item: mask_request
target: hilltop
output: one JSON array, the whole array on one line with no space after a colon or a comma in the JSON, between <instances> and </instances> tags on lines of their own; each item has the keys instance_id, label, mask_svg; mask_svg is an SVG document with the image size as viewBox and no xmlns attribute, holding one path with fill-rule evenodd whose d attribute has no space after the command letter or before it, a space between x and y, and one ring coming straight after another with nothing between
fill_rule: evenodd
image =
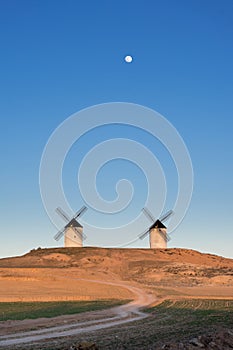
<instances>
[{"instance_id":1,"label":"hilltop","mask_svg":"<svg viewBox=\"0 0 233 350\"><path fill-rule=\"evenodd\" d=\"M22 256L4 258L0 259L0 267L65 267L70 267L80 265L80 261L83 264L108 262L109 260L116 260L122 264L129 264L136 261L142 263L148 261L152 264L157 261L162 261L168 264L173 263L190 264L217 267L233 267L233 259L225 258L217 255L202 253L194 250L177 248L158 249L116 248L82 247L84 248L71 247L71 248L43 248L34 249Z\"/></svg>"},{"instance_id":2,"label":"hilltop","mask_svg":"<svg viewBox=\"0 0 233 350\"><path fill-rule=\"evenodd\" d=\"M6 296L1 281L8 282L8 294L9 290L16 288L22 292L21 297L25 295L27 287L32 291L40 280L41 298L45 289L59 289L67 297L73 295L72 286L76 292L77 297L77 279L85 279L129 281L149 289L153 292L159 288L159 295L170 294L186 294L205 295L210 293L214 295L222 294L230 295L233 284L233 260L210 254L205 254L192 250L175 248L169 249L129 249L85 247L83 248L54 248L33 250L23 256L0 259L0 289L2 297ZM57 287L65 275L73 279L72 285L66 287L65 293L63 286ZM93 299L93 287L91 292L85 283L85 292L80 294ZM122 293L122 297L129 297L129 293ZM57 298L59 293L53 293ZM83 284L80 280L79 286ZM96 296L100 298L98 292ZM115 292L112 297L116 297Z\"/></svg>"}]
</instances>

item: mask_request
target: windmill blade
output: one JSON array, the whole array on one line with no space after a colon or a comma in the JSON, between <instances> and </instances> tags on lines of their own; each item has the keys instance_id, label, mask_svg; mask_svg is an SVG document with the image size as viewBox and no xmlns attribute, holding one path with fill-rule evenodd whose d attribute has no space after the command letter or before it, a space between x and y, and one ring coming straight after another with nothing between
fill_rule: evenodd
<instances>
[{"instance_id":1,"label":"windmill blade","mask_svg":"<svg viewBox=\"0 0 233 350\"><path fill-rule=\"evenodd\" d=\"M82 234L84 233L82 232L76 227L72 227L76 234L78 235L81 240L85 240L87 238L86 235Z\"/></svg>"},{"instance_id":2,"label":"windmill blade","mask_svg":"<svg viewBox=\"0 0 233 350\"><path fill-rule=\"evenodd\" d=\"M168 219L169 217L175 213L171 210L169 210L169 211L162 216L161 216L159 220L162 222L163 221L169 220Z\"/></svg>"},{"instance_id":3,"label":"windmill blade","mask_svg":"<svg viewBox=\"0 0 233 350\"><path fill-rule=\"evenodd\" d=\"M59 207L54 210L61 216L59 217L62 217L64 221L69 222L70 222L70 220L67 214Z\"/></svg>"},{"instance_id":4,"label":"windmill blade","mask_svg":"<svg viewBox=\"0 0 233 350\"><path fill-rule=\"evenodd\" d=\"M161 237L167 242L171 240L170 236L166 233L159 229L160 230L158 230Z\"/></svg>"},{"instance_id":5,"label":"windmill blade","mask_svg":"<svg viewBox=\"0 0 233 350\"><path fill-rule=\"evenodd\" d=\"M149 232L149 229L148 229L139 235L138 236L141 240L145 238Z\"/></svg>"},{"instance_id":6,"label":"windmill blade","mask_svg":"<svg viewBox=\"0 0 233 350\"><path fill-rule=\"evenodd\" d=\"M144 207L142 210L144 213L149 219L150 220L153 222L155 222L155 218L154 218L152 213L150 212L148 208Z\"/></svg>"},{"instance_id":7,"label":"windmill blade","mask_svg":"<svg viewBox=\"0 0 233 350\"><path fill-rule=\"evenodd\" d=\"M57 242L63 235L65 231L65 227L63 230L58 231L56 235L55 234L54 238Z\"/></svg>"},{"instance_id":8,"label":"windmill blade","mask_svg":"<svg viewBox=\"0 0 233 350\"><path fill-rule=\"evenodd\" d=\"M73 218L75 219L80 216L83 215L83 214L87 209L86 205L85 207L84 205L75 215Z\"/></svg>"}]
</instances>

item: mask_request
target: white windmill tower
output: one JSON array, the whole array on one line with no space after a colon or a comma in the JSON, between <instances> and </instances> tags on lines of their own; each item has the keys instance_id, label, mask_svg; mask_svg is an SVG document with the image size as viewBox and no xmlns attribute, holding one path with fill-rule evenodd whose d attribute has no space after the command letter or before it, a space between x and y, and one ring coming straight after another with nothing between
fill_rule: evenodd
<instances>
[{"instance_id":1,"label":"white windmill tower","mask_svg":"<svg viewBox=\"0 0 233 350\"><path fill-rule=\"evenodd\" d=\"M149 233L150 237L150 247L151 249L158 248L167 248L167 243L170 239L170 238L167 233L167 227L162 223L167 220L168 220L171 215L173 215L173 211L171 210L164 214L161 218L156 220L147 208L143 208L143 211L145 214L153 223L146 231L139 235L139 239L144 239Z\"/></svg>"},{"instance_id":2,"label":"white windmill tower","mask_svg":"<svg viewBox=\"0 0 233 350\"><path fill-rule=\"evenodd\" d=\"M83 240L87 238L86 237L83 232L83 228L79 222L76 219L82 215L87 209L87 207L83 206L70 220L68 216L60 207L56 208L56 211L67 223L64 228L57 233L54 237L57 242L64 234L64 246L67 247L82 247L83 245Z\"/></svg>"}]
</instances>

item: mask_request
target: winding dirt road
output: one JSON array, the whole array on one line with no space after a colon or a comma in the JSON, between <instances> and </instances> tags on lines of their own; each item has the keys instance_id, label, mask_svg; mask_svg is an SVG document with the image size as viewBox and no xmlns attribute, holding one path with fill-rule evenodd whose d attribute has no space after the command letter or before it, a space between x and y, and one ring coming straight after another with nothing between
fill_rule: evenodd
<instances>
[{"instance_id":1,"label":"winding dirt road","mask_svg":"<svg viewBox=\"0 0 233 350\"><path fill-rule=\"evenodd\" d=\"M79 279L79 280L96 283L121 287L128 289L128 290L134 294L134 300L127 304L98 312L98 318L96 319L81 322L71 323L67 323L64 325L55 326L31 331L24 331L16 333L11 333L6 335L0 336L0 347L3 348L17 344L39 342L47 339L63 337L81 334L82 333L90 332L111 327L138 320L148 317L149 315L139 310L155 301L155 297L153 295L145 293L145 291L139 288L123 282L106 282L95 280L91 280Z\"/></svg>"}]
</instances>

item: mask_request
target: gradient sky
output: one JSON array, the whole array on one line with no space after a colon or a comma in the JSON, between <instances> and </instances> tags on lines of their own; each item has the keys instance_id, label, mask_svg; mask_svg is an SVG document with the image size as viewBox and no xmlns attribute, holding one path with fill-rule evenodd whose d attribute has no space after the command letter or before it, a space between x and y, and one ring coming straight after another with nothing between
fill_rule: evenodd
<instances>
[{"instance_id":1,"label":"gradient sky","mask_svg":"<svg viewBox=\"0 0 233 350\"><path fill-rule=\"evenodd\" d=\"M1 159L0 184L1 188L0 257L24 254L32 248L57 246L53 238L57 230L50 221L41 202L39 183L39 164L44 147L53 130L70 115L84 108L97 104L117 101L137 103L156 110L168 119L176 128L184 139L191 156L195 176L193 197L188 213L180 226L172 235L171 247L183 247L233 258L233 164L232 160L233 138L233 0L212 0L90 1L0 0L0 97L1 135L0 139ZM77 172L77 166L73 170L72 154L65 168L64 182L68 193L72 194L72 185ZM85 144L88 150L90 140L104 140L115 135L115 131L109 129L88 138ZM103 183L103 192L110 185L110 190L102 193L111 197L113 182ZM135 184L143 180L139 171L131 167L129 174L137 174ZM131 54L135 58L131 64L124 63L125 54ZM136 205L144 198L144 190L135 197ZM127 130L118 129L115 137L127 134ZM116 174L119 168L115 164L109 174ZM144 241L135 246L147 246L148 242ZM128 164L120 164L127 173ZM150 139L144 137L144 141L150 143ZM97 238L92 244L98 244ZM98 183L101 187L101 176Z\"/></svg>"}]
</instances>

